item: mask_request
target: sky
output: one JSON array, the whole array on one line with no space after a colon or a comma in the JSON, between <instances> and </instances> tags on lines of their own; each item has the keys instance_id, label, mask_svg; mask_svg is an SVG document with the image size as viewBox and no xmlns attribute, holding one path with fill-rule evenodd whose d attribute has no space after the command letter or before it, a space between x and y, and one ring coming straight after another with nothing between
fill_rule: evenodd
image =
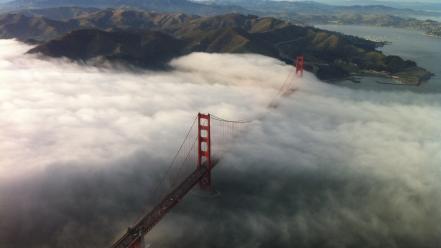
<instances>
[{"instance_id":1,"label":"sky","mask_svg":"<svg viewBox=\"0 0 441 248\"><path fill-rule=\"evenodd\" d=\"M320 2L332 4L348 3L353 4L351 3L366 4L370 4L385 3L389 2L396 3L404 3L402 2L409 3L439 3L439 1L435 0L386 0L382 1L372 0L317 0L315 1ZM282 0L285 1L291 1L289 0ZM297 1L295 0L290 0L293 1Z\"/></svg>"},{"instance_id":2,"label":"sky","mask_svg":"<svg viewBox=\"0 0 441 248\"><path fill-rule=\"evenodd\" d=\"M172 70L165 72L140 71L109 63L106 68L95 68L85 64L24 54L31 46L12 40L0 40L0 220L0 246L5 248L20 247L106 247L155 204L155 189L192 122L197 112L211 113L227 119L240 119L253 121L214 170L213 179L218 194L213 196L192 192L147 236L147 243L154 247L252 247L339 247L440 247L441 199L441 96L437 94L421 94L407 91L381 92L345 88L321 82L308 72L302 79L292 78L293 93L277 101L277 108L267 108L283 82L294 68L274 59L258 55L241 55L196 53L176 59L170 63Z\"/></svg>"}]
</instances>

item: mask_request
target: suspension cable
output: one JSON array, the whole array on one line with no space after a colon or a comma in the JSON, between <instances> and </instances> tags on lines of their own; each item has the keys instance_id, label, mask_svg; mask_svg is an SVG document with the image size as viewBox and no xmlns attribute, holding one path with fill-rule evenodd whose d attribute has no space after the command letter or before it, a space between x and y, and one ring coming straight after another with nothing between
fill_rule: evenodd
<instances>
[{"instance_id":1,"label":"suspension cable","mask_svg":"<svg viewBox=\"0 0 441 248\"><path fill-rule=\"evenodd\" d=\"M248 120L237 120L233 121L231 120L227 120L212 114L210 114L211 117L216 120L224 122L233 123L240 123L244 124L253 122L254 121Z\"/></svg>"},{"instance_id":2,"label":"suspension cable","mask_svg":"<svg viewBox=\"0 0 441 248\"><path fill-rule=\"evenodd\" d=\"M183 141L178 150L174 156L173 159L169 165L167 169L159 181L157 186L153 192L154 195L158 194L158 196L156 197L160 198L162 195L159 194L160 187L164 184L166 178L169 174L173 167L174 167L178 157L184 146L192 131L197 119L197 117L195 117L191 126L187 132L187 133Z\"/></svg>"}]
</instances>

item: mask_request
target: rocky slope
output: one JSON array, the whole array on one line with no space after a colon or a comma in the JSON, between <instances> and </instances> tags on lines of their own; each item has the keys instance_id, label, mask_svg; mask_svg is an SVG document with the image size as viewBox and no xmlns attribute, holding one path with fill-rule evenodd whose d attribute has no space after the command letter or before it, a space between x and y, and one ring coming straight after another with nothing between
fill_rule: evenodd
<instances>
[{"instance_id":1,"label":"rocky slope","mask_svg":"<svg viewBox=\"0 0 441 248\"><path fill-rule=\"evenodd\" d=\"M68 7L58 7L54 8L31 9L25 9L11 12L17 14L21 14L25 15L29 17L42 17L47 18L53 20L64 21L75 18L88 15L92 13L101 11L101 9L95 8Z\"/></svg>"},{"instance_id":2,"label":"rocky slope","mask_svg":"<svg viewBox=\"0 0 441 248\"><path fill-rule=\"evenodd\" d=\"M78 23L74 20L63 22L53 20L42 17L30 17L23 14L5 14L0 16L0 38L6 39L11 38L16 38L23 41L32 40L37 40L39 41L52 39L78 28L79 28Z\"/></svg>"}]
</instances>

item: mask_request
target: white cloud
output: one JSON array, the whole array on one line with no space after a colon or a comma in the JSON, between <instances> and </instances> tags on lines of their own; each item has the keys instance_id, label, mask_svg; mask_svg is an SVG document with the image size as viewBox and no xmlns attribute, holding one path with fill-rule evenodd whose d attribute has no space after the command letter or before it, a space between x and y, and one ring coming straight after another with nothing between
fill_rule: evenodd
<instances>
[{"instance_id":1,"label":"white cloud","mask_svg":"<svg viewBox=\"0 0 441 248\"><path fill-rule=\"evenodd\" d=\"M433 247L440 243L441 201L441 99L439 94L425 94L402 91L382 92L348 89L320 82L308 73L296 83L297 90L290 96L280 101L278 109L268 109L267 105L292 67L272 59L256 55L194 54L172 61L173 70L168 72L129 72L121 70L99 69L59 60L44 61L29 55L20 55L30 47L14 41L0 41L0 173L2 180L21 187L0 190L0 213L8 213L4 225L21 226L20 216L45 216L46 223L52 219L58 233L56 241L50 239L47 244L59 244L72 238L72 232L82 236L76 240L92 240L102 245L111 234L138 214L146 196L145 189L151 181L137 178L152 163L168 163L197 112L210 112L228 119L257 119L215 171L215 179L222 196L214 200L190 199L184 202L173 217L167 219L149 236L151 241L172 247L177 241L183 246L217 246L253 247L260 246L287 247L298 241L299 247L349 247L355 244L367 247ZM6 232L7 240L21 240L16 232ZM36 235L45 232L30 224L26 227ZM87 225L75 214L77 210L88 219ZM92 238L87 236L90 229L99 230ZM102 211L102 216L88 216L94 211ZM0 223L0 240L5 230ZM28 175L29 180L22 180L20 175ZM48 199L43 203L36 203L40 198ZM78 206L70 210L72 200ZM177 230L171 237L168 230ZM19 209L6 206L20 205ZM51 209L48 214L41 209Z\"/></svg>"},{"instance_id":2,"label":"white cloud","mask_svg":"<svg viewBox=\"0 0 441 248\"><path fill-rule=\"evenodd\" d=\"M21 55L30 47L14 41L1 41L0 64L1 93L0 93L1 109L0 125L2 129L0 137L0 152L5 155L0 158L0 167L2 177L8 177L25 169L38 167L60 161L110 160L127 155L138 149L149 150L153 153L163 153L168 156L176 149L180 139L198 111L214 113L232 118L244 117L250 118L265 110L265 104L274 92L269 86L279 80L289 68L280 64L276 66L277 70L266 75L260 70L260 65L270 65L276 63L273 59L253 55L233 56L194 54L174 61L175 70L166 73L154 72L133 73L121 71L103 70L72 64L62 60L43 61L29 55ZM241 76L241 69L249 72L248 76ZM271 83L267 78L275 78Z\"/></svg>"}]
</instances>

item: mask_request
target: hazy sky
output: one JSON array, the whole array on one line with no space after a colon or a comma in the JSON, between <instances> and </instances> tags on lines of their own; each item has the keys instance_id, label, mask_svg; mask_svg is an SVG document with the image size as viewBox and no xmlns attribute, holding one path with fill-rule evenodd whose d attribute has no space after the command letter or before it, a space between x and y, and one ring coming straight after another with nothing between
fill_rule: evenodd
<instances>
[{"instance_id":1,"label":"hazy sky","mask_svg":"<svg viewBox=\"0 0 441 248\"><path fill-rule=\"evenodd\" d=\"M414 5L416 6L420 3L440 3L440 1L438 0L377 0L325 0L312 0L314 1L328 4L343 5L370 5L377 4L394 6L398 7L403 6L401 7L406 7ZM302 0L272 0L275 1L304 1Z\"/></svg>"},{"instance_id":2,"label":"hazy sky","mask_svg":"<svg viewBox=\"0 0 441 248\"><path fill-rule=\"evenodd\" d=\"M371 0L314 0L318 2L335 3L351 3L370 4L383 3L387 2L402 3L404 2L409 3L426 3L430 2L431 3L438 3L441 1L435 0L385 0L381 1ZM291 1L289 0L279 0L281 1ZM293 1L300 1L298 0L290 0ZM278 0L274 0L277 1L279 1Z\"/></svg>"}]
</instances>

